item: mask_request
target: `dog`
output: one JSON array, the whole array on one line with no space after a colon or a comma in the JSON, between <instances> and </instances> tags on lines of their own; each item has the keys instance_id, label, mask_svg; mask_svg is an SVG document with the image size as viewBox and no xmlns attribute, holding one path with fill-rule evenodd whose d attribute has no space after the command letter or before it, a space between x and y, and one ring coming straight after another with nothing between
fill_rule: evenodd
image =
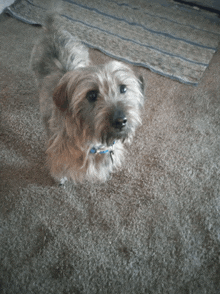
<instances>
[{"instance_id":1,"label":"dog","mask_svg":"<svg viewBox=\"0 0 220 294\"><path fill-rule=\"evenodd\" d=\"M70 179L75 183L85 181L106 181L112 172L118 169L125 156L125 150L124 143L131 142L136 129L141 123L141 109L144 103L143 86L143 78L137 77L132 69L127 65L118 61L114 61L101 65L95 66L91 64L88 48L79 40L68 32L63 26L59 26L58 16L48 15L46 22L43 35L34 47L31 59L31 66L36 78L39 90L41 115L47 134L48 139L46 152L47 156L47 164L53 178L63 184Z\"/></svg>"}]
</instances>

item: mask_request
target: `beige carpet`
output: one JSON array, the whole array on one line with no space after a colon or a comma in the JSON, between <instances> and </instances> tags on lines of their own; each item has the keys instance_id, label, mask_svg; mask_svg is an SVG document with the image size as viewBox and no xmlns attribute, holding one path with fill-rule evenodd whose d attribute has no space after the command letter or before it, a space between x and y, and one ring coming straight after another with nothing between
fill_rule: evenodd
<instances>
[{"instance_id":1,"label":"beige carpet","mask_svg":"<svg viewBox=\"0 0 220 294\"><path fill-rule=\"evenodd\" d=\"M136 68L143 74L146 85L146 102L143 114L143 124L138 130L132 144L128 149L128 155L124 167L105 184L67 185L66 189L60 188L53 182L45 166L45 155L44 150L45 134L40 121L38 95L34 79L29 70L30 51L43 29L26 24L6 15L0 15L0 22L0 105L1 109L0 126L0 174L0 294L116 294L219 294L220 284L220 151L220 51L215 54L198 87L182 84L144 69ZM90 51L94 63L105 63L109 58L94 49Z\"/></svg>"},{"instance_id":2,"label":"beige carpet","mask_svg":"<svg viewBox=\"0 0 220 294\"><path fill-rule=\"evenodd\" d=\"M119 0L115 1L107 0L63 0L61 6L62 8L60 12L65 27L72 33L78 36L86 45L97 49L110 56L132 64L142 66L148 68L152 71L179 81L190 84L198 84L213 55L217 48L220 37L220 21L217 15L195 10L192 8L169 1ZM47 10L47 4L48 0L44 1L40 0L17 0L15 4L4 11L23 21L32 24L43 24L44 17Z\"/></svg>"}]
</instances>

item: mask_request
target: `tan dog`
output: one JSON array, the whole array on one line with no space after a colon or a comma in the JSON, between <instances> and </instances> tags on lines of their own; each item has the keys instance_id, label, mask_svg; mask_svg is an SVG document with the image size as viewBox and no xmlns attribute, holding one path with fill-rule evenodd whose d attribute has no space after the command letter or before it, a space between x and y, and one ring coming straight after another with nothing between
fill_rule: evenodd
<instances>
[{"instance_id":1,"label":"tan dog","mask_svg":"<svg viewBox=\"0 0 220 294\"><path fill-rule=\"evenodd\" d=\"M88 49L72 35L62 28L56 28L55 22L56 18L50 16L47 20L46 31L43 37L33 49L31 63L38 82L40 94L40 107L42 116L48 136L47 159L51 174L56 179L64 183L66 179L71 179L75 182L86 180L94 181L96 180L105 181L111 172L120 166L125 152L123 141L131 141L136 128L141 122L140 109L144 102L142 90L142 81L136 77L130 67L120 62L115 61L99 66L91 66L89 58Z\"/></svg>"}]
</instances>

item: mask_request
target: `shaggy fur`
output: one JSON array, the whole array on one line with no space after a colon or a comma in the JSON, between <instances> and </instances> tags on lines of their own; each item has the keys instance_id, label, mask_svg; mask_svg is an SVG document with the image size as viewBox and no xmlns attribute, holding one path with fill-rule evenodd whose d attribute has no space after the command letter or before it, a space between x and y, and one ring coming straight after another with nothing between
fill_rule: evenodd
<instances>
[{"instance_id":1,"label":"shaggy fur","mask_svg":"<svg viewBox=\"0 0 220 294\"><path fill-rule=\"evenodd\" d=\"M125 140L130 143L137 127L141 123L140 110L144 100L142 92L142 82L135 75L131 68L120 62L115 61L99 66L90 65L88 50L83 44L64 29L57 26L55 16L49 16L46 23L45 34L33 50L31 64L36 76L40 92L40 107L43 120L48 136L47 161L52 176L63 183L65 179L71 179L75 182L86 180L92 181L96 180L105 181L111 172L120 167L125 152L123 144ZM91 152L92 148L96 152Z\"/></svg>"}]
</instances>

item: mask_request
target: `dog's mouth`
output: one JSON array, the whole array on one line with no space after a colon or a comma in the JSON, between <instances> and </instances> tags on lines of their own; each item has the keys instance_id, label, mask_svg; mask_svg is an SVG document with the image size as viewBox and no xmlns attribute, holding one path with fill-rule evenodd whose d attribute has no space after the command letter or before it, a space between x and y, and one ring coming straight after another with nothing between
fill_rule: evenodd
<instances>
[{"instance_id":1,"label":"dog's mouth","mask_svg":"<svg viewBox=\"0 0 220 294\"><path fill-rule=\"evenodd\" d=\"M107 146L111 146L115 141L119 140L123 142L128 138L129 134L129 129L127 128L120 128L122 129L113 130L102 134L102 144L106 144Z\"/></svg>"}]
</instances>

